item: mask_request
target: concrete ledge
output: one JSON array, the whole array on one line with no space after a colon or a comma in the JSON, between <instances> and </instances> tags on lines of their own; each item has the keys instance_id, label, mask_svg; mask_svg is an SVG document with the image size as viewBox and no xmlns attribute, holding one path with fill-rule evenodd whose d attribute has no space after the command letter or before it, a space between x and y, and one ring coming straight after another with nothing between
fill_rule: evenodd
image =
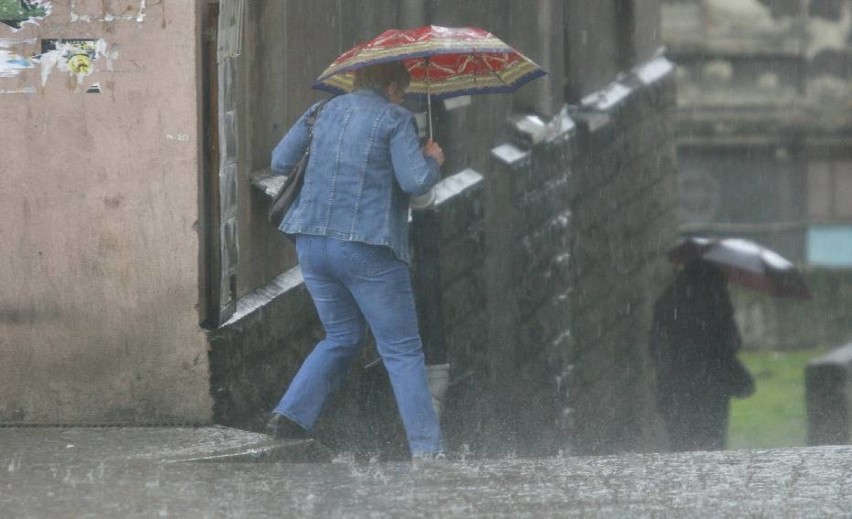
<instances>
[{"instance_id":1,"label":"concrete ledge","mask_svg":"<svg viewBox=\"0 0 852 519\"><path fill-rule=\"evenodd\" d=\"M270 199L272 199L279 190L287 177L286 175L280 175L274 174L270 168L266 168L253 172L251 176L251 186Z\"/></svg>"},{"instance_id":2,"label":"concrete ledge","mask_svg":"<svg viewBox=\"0 0 852 519\"><path fill-rule=\"evenodd\" d=\"M462 171L444 179L437 183L434 188L435 192L435 205L440 205L444 204L452 198L461 194L465 191L483 180L482 175L472 169L468 168Z\"/></svg>"},{"instance_id":3,"label":"concrete ledge","mask_svg":"<svg viewBox=\"0 0 852 519\"><path fill-rule=\"evenodd\" d=\"M288 291L302 284L303 280L300 268L297 266L279 275L265 285L255 290L241 298L237 301L235 312L227 322L221 326L226 327L235 323L263 307L276 298Z\"/></svg>"}]
</instances>

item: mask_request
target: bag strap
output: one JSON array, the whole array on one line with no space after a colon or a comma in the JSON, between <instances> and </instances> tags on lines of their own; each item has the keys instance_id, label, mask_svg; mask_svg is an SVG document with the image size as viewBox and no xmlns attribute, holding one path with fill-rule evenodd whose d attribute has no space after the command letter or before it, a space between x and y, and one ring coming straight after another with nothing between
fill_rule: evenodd
<instances>
[{"instance_id":1,"label":"bag strap","mask_svg":"<svg viewBox=\"0 0 852 519\"><path fill-rule=\"evenodd\" d=\"M314 124L319 114L327 102L333 98L327 97L319 101L319 102L305 120L308 127L309 133L312 138L313 128Z\"/></svg>"}]
</instances>

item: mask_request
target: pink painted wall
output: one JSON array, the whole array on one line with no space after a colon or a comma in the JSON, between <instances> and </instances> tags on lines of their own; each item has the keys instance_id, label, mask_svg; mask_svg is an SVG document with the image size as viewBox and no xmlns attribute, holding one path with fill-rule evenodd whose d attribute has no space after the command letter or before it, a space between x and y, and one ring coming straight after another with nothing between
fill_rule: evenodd
<instances>
[{"instance_id":1,"label":"pink painted wall","mask_svg":"<svg viewBox=\"0 0 852 519\"><path fill-rule=\"evenodd\" d=\"M18 32L0 24L0 49L26 57L39 53L43 38L92 38L101 41L102 52L91 63L95 70L79 79L66 69L63 56L48 74L45 60L15 74L0 67L0 141L4 150L0 180L0 398L0 422L44 423L209 421L211 415L205 338L198 325L199 235L197 231L199 184L199 2L165 0L161 2L79 0L52 2L52 13L37 24L25 24ZM100 85L101 93L84 93L94 82Z\"/></svg>"}]
</instances>

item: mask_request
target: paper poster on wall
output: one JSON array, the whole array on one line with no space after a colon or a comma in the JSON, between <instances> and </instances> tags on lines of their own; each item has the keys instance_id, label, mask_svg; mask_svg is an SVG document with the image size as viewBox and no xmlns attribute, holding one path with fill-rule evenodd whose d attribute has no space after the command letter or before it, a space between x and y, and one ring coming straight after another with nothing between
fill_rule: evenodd
<instances>
[{"instance_id":1,"label":"paper poster on wall","mask_svg":"<svg viewBox=\"0 0 852 519\"><path fill-rule=\"evenodd\" d=\"M51 11L51 2L44 0L0 0L0 24L4 24L9 27L14 31L21 29L22 25L26 23L31 23L36 24L41 20L49 15Z\"/></svg>"},{"instance_id":2,"label":"paper poster on wall","mask_svg":"<svg viewBox=\"0 0 852 519\"><path fill-rule=\"evenodd\" d=\"M118 52L110 50L105 40L90 38L60 39L44 39L32 38L6 39L0 38L0 94L34 93L38 90L37 86L45 87L50 76L56 71L68 74L73 80L68 86L78 92L95 93L102 92L101 83L91 76L102 71L112 71L113 60L117 58Z\"/></svg>"},{"instance_id":3,"label":"paper poster on wall","mask_svg":"<svg viewBox=\"0 0 852 519\"><path fill-rule=\"evenodd\" d=\"M36 58L41 65L42 87L46 84L48 78L54 69L68 73L77 78L78 86L81 89L84 78L92 74L96 69L97 62L105 57L109 67L110 57L107 53L107 43L102 39L43 39L42 44L42 54ZM100 92L99 88L93 89L88 87L87 92Z\"/></svg>"}]
</instances>

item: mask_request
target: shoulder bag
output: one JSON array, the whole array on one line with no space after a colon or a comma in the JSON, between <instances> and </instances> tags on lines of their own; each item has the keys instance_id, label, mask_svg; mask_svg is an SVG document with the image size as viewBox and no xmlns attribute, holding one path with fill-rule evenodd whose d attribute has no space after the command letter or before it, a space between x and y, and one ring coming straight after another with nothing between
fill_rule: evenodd
<instances>
[{"instance_id":1,"label":"shoulder bag","mask_svg":"<svg viewBox=\"0 0 852 519\"><path fill-rule=\"evenodd\" d=\"M304 178L309 158L314 122L325 104L330 98L326 98L319 102L313 112L307 117L306 121L309 131L309 136L307 146L305 152L299 161L295 165L287 176L279 190L274 197L268 212L268 219L276 228L279 227L284 217L298 196L304 183Z\"/></svg>"}]
</instances>

